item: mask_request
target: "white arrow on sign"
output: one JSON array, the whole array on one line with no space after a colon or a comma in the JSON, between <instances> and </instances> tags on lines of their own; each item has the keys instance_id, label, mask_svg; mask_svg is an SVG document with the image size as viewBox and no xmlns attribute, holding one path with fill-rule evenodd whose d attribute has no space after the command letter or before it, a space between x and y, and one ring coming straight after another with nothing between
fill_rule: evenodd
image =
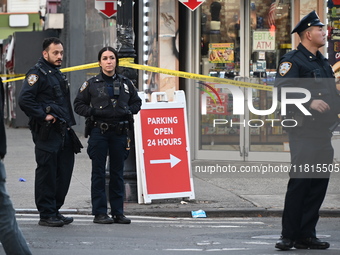
<instances>
[{"instance_id":1,"label":"white arrow on sign","mask_svg":"<svg viewBox=\"0 0 340 255\"><path fill-rule=\"evenodd\" d=\"M175 165L176 165L181 161L180 159L176 157L171 154L170 155L170 159L166 159L154 160L150 160L150 164L155 164L170 163L172 169Z\"/></svg>"}]
</instances>

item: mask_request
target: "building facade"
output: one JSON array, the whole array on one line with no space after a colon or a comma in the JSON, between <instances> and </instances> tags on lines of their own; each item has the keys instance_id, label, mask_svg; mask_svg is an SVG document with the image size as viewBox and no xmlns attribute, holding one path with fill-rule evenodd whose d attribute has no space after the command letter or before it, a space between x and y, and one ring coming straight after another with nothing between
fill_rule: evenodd
<instances>
[{"instance_id":1,"label":"building facade","mask_svg":"<svg viewBox=\"0 0 340 255\"><path fill-rule=\"evenodd\" d=\"M188 102L189 124L192 158L197 159L235 160L244 161L267 161L288 162L290 158L289 154L288 137L280 118L279 105L272 91L228 85L228 80L257 84L269 87L273 87L279 59L287 52L295 48L299 42L298 36L289 34L300 19L313 10L317 11L326 29L333 25L337 26L337 1L301 0L205 0L195 11L191 11L178 1L152 0L144 0L140 15L139 36L139 63L225 79L225 84L201 83L194 79L183 79L156 73L142 72L139 81L139 88L150 94L154 91L165 91L171 99L172 91L179 88L185 90ZM322 48L322 53L329 57L337 55L337 32L335 28L329 32L329 43L336 46ZM259 110L274 109L265 115L260 115ZM217 97L209 86L219 92ZM328 22L332 14L334 18L332 23Z\"/></svg>"},{"instance_id":2,"label":"building facade","mask_svg":"<svg viewBox=\"0 0 340 255\"><path fill-rule=\"evenodd\" d=\"M301 17L313 10L317 11L322 21L327 24L328 36L328 45L321 50L334 65L340 58L340 0L206 0L193 12L177 0L144 0L138 1L128 0L132 5L132 17L126 24L134 30L134 42L131 48L135 55L135 63L221 78L225 80L225 84L201 83L197 80L154 72L138 71L137 88L150 96L153 92L165 92L170 102L174 91L180 89L185 91L187 99L188 119L192 159L203 159L254 161L289 161L288 137L283 128L273 92L247 87L228 85L228 81L248 82L257 85L272 87L279 59L285 53L295 48L299 42L298 36L289 34ZM65 67L97 62L97 52L104 46L111 45L119 50L127 45L117 38L117 33L126 31L125 27L117 23L117 16L107 19L95 9L95 0L86 0L80 1L62 0L48 2L45 12L59 12L64 14L63 29L57 29L58 34L65 44ZM73 98L83 82L99 70L95 69L68 73ZM0 0L0 6L3 10L10 6L10 0ZM82 132L84 128L84 119L79 117L77 131ZM267 115L258 115L258 110L275 109ZM211 88L219 93L214 94Z\"/></svg>"}]
</instances>

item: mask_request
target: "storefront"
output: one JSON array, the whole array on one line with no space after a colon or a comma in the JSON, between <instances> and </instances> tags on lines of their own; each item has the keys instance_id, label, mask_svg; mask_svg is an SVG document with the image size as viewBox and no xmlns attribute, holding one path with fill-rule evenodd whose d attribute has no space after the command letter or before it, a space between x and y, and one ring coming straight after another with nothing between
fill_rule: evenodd
<instances>
[{"instance_id":1,"label":"storefront","mask_svg":"<svg viewBox=\"0 0 340 255\"><path fill-rule=\"evenodd\" d=\"M185 64L181 69L193 73L197 73L226 79L226 84L201 84L194 80L188 80L184 81L188 102L191 149L194 159L206 159L252 161L289 161L289 153L288 138L281 121L276 98L271 91L240 87L228 85L230 79L268 86L273 86L279 59L284 54L298 45L298 37L292 36L290 32L296 23L305 15L313 10L317 11L321 19L326 22L327 1L317 0L206 0L196 11L187 13L185 25L187 32L185 51ZM153 61L162 67L162 60L173 70L178 70L178 58L174 57L173 49L177 49L176 43L178 27L182 27L181 19L178 19L178 7L175 3L171 12L167 12L169 24L159 24L160 28L155 27L148 31L160 31L161 39L167 41L169 48L158 42L158 47L152 47L153 51L158 50L158 60L145 48L145 61ZM143 82L145 91L171 91L178 88L178 78L162 77L156 74L144 73ZM157 13L162 13L159 9L152 10L152 3L147 5L148 21ZM173 1L158 1L160 5L153 3L160 8L165 7L164 3ZM260 110L268 110L273 108L265 115L256 114ZM160 52L171 49L170 53L164 58ZM211 92L210 86L218 92L219 97ZM151 41L149 32L148 37L149 45L154 42L154 36ZM172 24L170 16L179 21ZM165 83L169 86L162 90Z\"/></svg>"}]
</instances>

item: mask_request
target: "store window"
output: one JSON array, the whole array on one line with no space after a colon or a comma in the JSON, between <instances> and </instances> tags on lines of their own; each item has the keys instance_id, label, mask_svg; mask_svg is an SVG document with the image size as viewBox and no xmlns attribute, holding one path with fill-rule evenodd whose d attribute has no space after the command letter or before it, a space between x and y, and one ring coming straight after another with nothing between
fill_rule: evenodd
<instances>
[{"instance_id":1,"label":"store window","mask_svg":"<svg viewBox=\"0 0 340 255\"><path fill-rule=\"evenodd\" d=\"M328 31L328 58L330 63L333 67L337 80L337 87L339 91L340 89L340 34L340 0L329 0L328 3L327 15L328 21L327 27Z\"/></svg>"},{"instance_id":2,"label":"store window","mask_svg":"<svg viewBox=\"0 0 340 255\"><path fill-rule=\"evenodd\" d=\"M251 2L250 10L252 19L251 30L251 43L250 78L251 82L272 86L274 85L277 65L282 55L291 50L291 9L291 0L273 0L261 1L257 0ZM259 116L250 112L249 120L257 120L259 128L253 127L249 128L250 132L250 151L288 151L288 136L281 124L278 110L271 114L264 116ZM272 92L261 90L257 90L253 89L253 105L255 109L263 110L271 108L273 103L272 96ZM256 124L256 121L251 122Z\"/></svg>"},{"instance_id":3,"label":"store window","mask_svg":"<svg viewBox=\"0 0 340 255\"><path fill-rule=\"evenodd\" d=\"M201 17L201 36L202 74L222 78L233 79L239 75L240 69L240 8L241 6L240 1L217 1L207 0L202 4ZM200 85L202 90L201 95L202 109L201 120L201 149L222 150L239 150L239 136L240 132L239 128L230 128L226 126L217 127L215 128L213 123L215 119L239 119L239 116L234 116L232 112L232 98L230 93L225 89L217 89L222 102L220 105L215 96L204 91L206 89L204 85ZM215 87L214 84L207 85Z\"/></svg>"},{"instance_id":4,"label":"store window","mask_svg":"<svg viewBox=\"0 0 340 255\"><path fill-rule=\"evenodd\" d=\"M143 32L142 36L143 44L143 63L146 65L172 70L179 70L179 64L178 29L179 22L178 13L178 1L158 0L143 0ZM174 91L178 90L179 86L179 78L171 75L160 73L143 71L143 89L146 94L147 100L150 100L152 92L162 92L166 93L168 101L173 101Z\"/></svg>"},{"instance_id":5,"label":"store window","mask_svg":"<svg viewBox=\"0 0 340 255\"><path fill-rule=\"evenodd\" d=\"M228 0L207 0L202 4L201 11L201 74L271 86L274 85L276 70L280 57L291 49L291 0L254 0L250 1ZM288 138L286 133L282 128L279 115L277 111L265 116L255 115L248 110L247 102L244 102L244 115L235 115L233 110L234 102L234 96L230 88L217 84L201 84L200 91L201 112L200 150L235 151L244 151L243 146L248 152L255 151L263 151L280 152L288 150ZM254 108L258 110L266 110L272 107L272 92L250 88L252 92L252 103ZM222 104L209 87L213 87L219 94ZM246 101L248 93L247 89L242 89ZM248 17L243 20L239 17ZM247 157L247 152L242 155ZM266 121L272 119L276 121Z\"/></svg>"}]
</instances>

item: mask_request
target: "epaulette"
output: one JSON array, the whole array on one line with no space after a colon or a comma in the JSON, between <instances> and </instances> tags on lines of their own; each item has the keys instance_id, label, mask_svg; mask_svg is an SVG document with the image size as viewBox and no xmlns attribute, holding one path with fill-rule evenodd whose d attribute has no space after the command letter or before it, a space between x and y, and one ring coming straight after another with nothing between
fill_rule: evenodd
<instances>
[{"instance_id":1,"label":"epaulette","mask_svg":"<svg viewBox=\"0 0 340 255\"><path fill-rule=\"evenodd\" d=\"M88 81L94 80L94 82L98 82L103 80L104 79L100 79L99 76L100 75L94 75L96 76L92 76Z\"/></svg>"},{"instance_id":2,"label":"epaulette","mask_svg":"<svg viewBox=\"0 0 340 255\"><path fill-rule=\"evenodd\" d=\"M40 66L39 65L37 62L35 65L36 69L37 68L45 75L47 75L47 72Z\"/></svg>"},{"instance_id":3,"label":"epaulette","mask_svg":"<svg viewBox=\"0 0 340 255\"><path fill-rule=\"evenodd\" d=\"M299 50L295 49L293 50L292 50L285 54L281 57L280 62L284 59L288 59L287 58L289 59L299 52L300 52Z\"/></svg>"}]
</instances>

